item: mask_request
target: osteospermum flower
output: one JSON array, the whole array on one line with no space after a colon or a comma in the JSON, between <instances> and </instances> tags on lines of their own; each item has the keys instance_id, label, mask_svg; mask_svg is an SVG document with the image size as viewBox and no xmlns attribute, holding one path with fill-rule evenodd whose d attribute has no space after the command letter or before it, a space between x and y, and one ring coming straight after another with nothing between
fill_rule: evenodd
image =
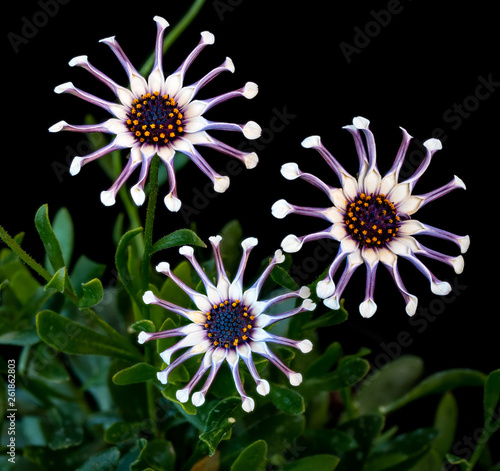
<instances>
[{"instance_id":1,"label":"osteospermum flower","mask_svg":"<svg viewBox=\"0 0 500 471\"><path fill-rule=\"evenodd\" d=\"M115 117L95 125L73 125L61 120L48 130L54 133L63 130L88 133L95 132L114 134L115 138L107 145L86 156L77 156L73 160L69 170L72 175L78 174L82 166L115 150L129 148L130 154L125 167L110 189L101 193L101 201L108 206L114 204L117 192L134 171L140 166L139 180L130 190L136 205L141 205L145 199L144 187L152 158L157 154L166 167L170 186L169 192L164 201L169 210L178 211L181 205L177 195L174 166L174 158L176 151L185 154L211 179L217 192L224 192L228 187L230 179L215 172L194 146L206 146L236 158L243 162L247 168L254 168L258 161L257 154L240 151L210 136L207 131L214 130L241 131L248 140L260 137L261 129L255 122L251 121L244 125L209 121L203 117L204 113L220 103L237 96L252 98L258 93L258 86L250 81L243 88L208 99L194 100L200 89L223 71L235 72L233 62L227 57L222 65L214 69L192 85L184 85L185 75L192 62L206 46L214 43L214 36L208 32L201 33L201 40L177 70L165 79L163 69L163 36L168 24L163 18L156 16L157 30L154 67L146 80L134 67L113 36L100 41L109 46L118 59L128 75L130 89L121 86L90 64L86 56L76 57L69 62L70 66L81 66L111 89L119 102L109 102L77 88L71 83L65 83L55 88L55 93L70 93L110 112Z\"/></svg>"},{"instance_id":2,"label":"osteospermum flower","mask_svg":"<svg viewBox=\"0 0 500 471\"><path fill-rule=\"evenodd\" d=\"M138 339L140 343L155 339L184 336L179 342L161 353L161 357L168 366L157 374L159 380L165 385L173 369L193 356L203 354L199 368L187 385L175 393L179 402L187 402L191 393L208 370L208 377L201 389L192 395L192 403L197 407L205 402L205 396L221 365L226 360L232 373L237 390L241 396L243 409L248 412L254 409L254 400L246 394L239 372L239 363L241 358L257 385L257 392L262 395L268 394L270 390L269 382L260 377L252 358L252 353L256 353L266 358L286 375L293 386L300 384L302 380L301 374L293 371L280 360L268 347L267 343L276 343L296 348L305 353L311 351L312 343L308 340L296 341L267 332L265 328L277 322L305 311L313 310L316 306L308 297L310 293L309 288L303 287L296 291L283 294L267 300L259 300L259 294L264 283L274 266L284 261L282 250L277 250L269 264L254 284L247 290L243 291L243 275L251 249L257 244L257 239L249 238L242 241L243 253L238 270L232 282L227 277L220 251L221 236L209 238L212 246L217 273L217 281L215 285L208 277L193 255L193 247L185 246L180 249L180 253L188 259L204 284L206 294L200 293L189 287L172 272L168 263L162 261L156 269L167 276L183 290L193 301L197 309L188 309L158 298L152 291L147 291L142 298L146 304L156 304L189 320L191 323L175 329L153 333L141 332ZM279 314L266 314L267 310L278 303L292 298L303 298L299 307ZM188 349L172 361L172 356L177 350Z\"/></svg>"},{"instance_id":3,"label":"osteospermum flower","mask_svg":"<svg viewBox=\"0 0 500 471\"><path fill-rule=\"evenodd\" d=\"M382 177L377 167L375 142L367 119L358 117L353 120L353 125L343 127L352 134L359 160L359 174L356 178L349 174L322 144L319 136L311 136L302 142L303 147L316 149L340 180L341 188L331 187L315 176L301 171L295 163L288 163L282 166L281 173L289 180L300 178L317 187L327 194L333 206L325 208L302 207L293 205L284 200L277 201L272 208L273 215L280 219L292 213L323 218L331 223L329 229L299 237L289 234L282 242L282 248L288 252L297 252L305 242L328 237L339 242L339 250L324 279L317 284L317 293L328 307L337 310L342 293L355 270L364 263L367 269L365 297L359 308L363 317L371 317L377 308L373 298L377 266L380 262L387 267L406 302L406 311L410 316L416 312L417 298L406 290L398 270L398 257L408 260L428 278L433 294L447 295L451 289L449 283L438 280L417 256L432 258L452 266L456 273L461 273L464 265L463 256L452 257L427 248L415 239L414 235L428 235L454 242L464 254L469 247L469 237L456 235L428 225L411 218L421 207L457 188L465 188L463 181L455 176L451 182L433 191L419 195L413 194L414 187L428 167L435 152L442 148L440 140L430 139L425 142L426 155L411 177L399 183L399 175L411 137L404 129L402 142L391 169ZM345 259L345 268L336 285L332 279Z\"/></svg>"}]
</instances>

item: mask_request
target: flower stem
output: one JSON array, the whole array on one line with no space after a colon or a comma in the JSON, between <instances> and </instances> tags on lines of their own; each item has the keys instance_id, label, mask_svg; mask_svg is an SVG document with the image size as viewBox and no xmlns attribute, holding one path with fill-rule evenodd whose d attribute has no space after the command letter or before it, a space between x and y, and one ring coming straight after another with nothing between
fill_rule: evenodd
<instances>
[{"instance_id":1,"label":"flower stem","mask_svg":"<svg viewBox=\"0 0 500 471\"><path fill-rule=\"evenodd\" d=\"M153 244L153 231L155 214L158 192L159 157L156 155L152 160L150 167L148 203L144 228L144 247L142 265L142 291L143 293L149 289L149 282L150 266ZM154 421L156 392L155 387L150 381L146 386L149 416L153 423L154 432L157 437L158 431L156 422ZM153 363L154 349L154 345L145 345L145 361L149 364ZM149 319L150 315L149 305L145 304L142 311L144 319Z\"/></svg>"},{"instance_id":2,"label":"flower stem","mask_svg":"<svg viewBox=\"0 0 500 471\"><path fill-rule=\"evenodd\" d=\"M150 167L149 188L149 194L145 225L144 226L144 249L142 265L142 291L144 292L149 289L149 283L150 263L152 254L153 242L153 230L158 191L159 157L156 155L152 160ZM144 303L143 318L149 319L149 306Z\"/></svg>"},{"instance_id":3,"label":"flower stem","mask_svg":"<svg viewBox=\"0 0 500 471\"><path fill-rule=\"evenodd\" d=\"M31 268L39 275L47 281L47 282L51 280L52 276L47 270L33 259L27 252L23 250L15 240L8 234L2 226L0 226L0 237L11 250L27 265Z\"/></svg>"}]
</instances>

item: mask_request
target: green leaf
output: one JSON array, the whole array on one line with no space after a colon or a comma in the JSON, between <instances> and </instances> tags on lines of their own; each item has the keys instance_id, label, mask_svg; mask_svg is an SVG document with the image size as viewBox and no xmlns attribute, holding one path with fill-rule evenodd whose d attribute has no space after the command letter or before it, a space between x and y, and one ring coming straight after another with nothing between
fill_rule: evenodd
<instances>
[{"instance_id":1,"label":"green leaf","mask_svg":"<svg viewBox=\"0 0 500 471\"><path fill-rule=\"evenodd\" d=\"M147 470L162 471L173 471L175 468L175 452L171 442L160 439L154 439L147 442L145 447L142 450L137 460L130 465L130 471L143 471Z\"/></svg>"},{"instance_id":2,"label":"green leaf","mask_svg":"<svg viewBox=\"0 0 500 471\"><path fill-rule=\"evenodd\" d=\"M103 335L81 324L77 323L50 310L40 311L36 318L36 322L38 334L45 343L59 351L72 354L102 355L120 358L134 362L141 359L140 355L132 353L130 349L127 349L114 338Z\"/></svg>"},{"instance_id":3,"label":"green leaf","mask_svg":"<svg viewBox=\"0 0 500 471\"><path fill-rule=\"evenodd\" d=\"M352 386L357 383L366 375L369 370L369 363L365 360L361 358L347 358L340 362L339 367L333 372L325 374L321 377L309 378L303 383L303 388L307 389L310 394L314 394L318 390L337 391Z\"/></svg>"},{"instance_id":4,"label":"green leaf","mask_svg":"<svg viewBox=\"0 0 500 471\"><path fill-rule=\"evenodd\" d=\"M112 378L113 382L118 385L123 385L144 382L155 379L156 377L157 369L151 365L144 363L138 363L130 367L122 370L115 374Z\"/></svg>"},{"instance_id":5,"label":"green leaf","mask_svg":"<svg viewBox=\"0 0 500 471\"><path fill-rule=\"evenodd\" d=\"M58 357L54 357L53 351L49 353L46 345L41 342L31 351L30 360L28 367L28 375L30 379L35 377L56 383L61 383L69 381L71 379L65 367L61 363Z\"/></svg>"},{"instance_id":6,"label":"green leaf","mask_svg":"<svg viewBox=\"0 0 500 471\"><path fill-rule=\"evenodd\" d=\"M452 369L433 374L421 382L406 394L402 397L384 406L380 407L380 412L386 414L398 409L413 401L428 395L438 393L443 393L447 391L452 390L458 387L471 386L483 386L485 382L486 376L482 373L478 371L469 369Z\"/></svg>"},{"instance_id":7,"label":"green leaf","mask_svg":"<svg viewBox=\"0 0 500 471\"><path fill-rule=\"evenodd\" d=\"M207 445L209 450L210 456L214 454L220 442L224 439L229 437L236 420L233 416L236 409L241 407L241 398L229 397L219 402L209 413L206 422L205 430L198 438Z\"/></svg>"},{"instance_id":8,"label":"green leaf","mask_svg":"<svg viewBox=\"0 0 500 471\"><path fill-rule=\"evenodd\" d=\"M38 210L35 216L35 225L42 241L49 261L54 271L56 271L66 265L64 259L61 247L51 225L48 214L48 206L44 203Z\"/></svg>"},{"instance_id":9,"label":"green leaf","mask_svg":"<svg viewBox=\"0 0 500 471\"><path fill-rule=\"evenodd\" d=\"M193 245L201 247L206 247L206 244L192 231L188 229L179 229L163 237L154 244L152 248L152 253L158 252L158 251L177 246L188 245Z\"/></svg>"},{"instance_id":10,"label":"green leaf","mask_svg":"<svg viewBox=\"0 0 500 471\"><path fill-rule=\"evenodd\" d=\"M495 370L489 374L486 380L484 391L484 397L483 401L484 407L484 420L485 424L491 423L494 418L498 403L500 399L500 370Z\"/></svg>"},{"instance_id":11,"label":"green leaf","mask_svg":"<svg viewBox=\"0 0 500 471\"><path fill-rule=\"evenodd\" d=\"M342 353L342 348L339 342L333 342L326 348L322 355L313 362L308 368L306 377L316 377L321 376L329 371L338 361Z\"/></svg>"},{"instance_id":12,"label":"green leaf","mask_svg":"<svg viewBox=\"0 0 500 471\"><path fill-rule=\"evenodd\" d=\"M117 469L121 455L119 449L116 447L111 447L93 456L75 471L113 471Z\"/></svg>"},{"instance_id":13,"label":"green leaf","mask_svg":"<svg viewBox=\"0 0 500 471\"><path fill-rule=\"evenodd\" d=\"M447 454L446 457L447 461L451 464L456 465L460 465L460 469L465 471L466 470L470 469L469 467L469 463L466 459L462 458L459 457L452 454Z\"/></svg>"},{"instance_id":14,"label":"green leaf","mask_svg":"<svg viewBox=\"0 0 500 471\"><path fill-rule=\"evenodd\" d=\"M130 327L130 329L134 332L139 332L144 331L149 333L153 333L157 330L155 330L155 326L153 322L149 320L144 319L133 323Z\"/></svg>"},{"instance_id":15,"label":"green leaf","mask_svg":"<svg viewBox=\"0 0 500 471\"><path fill-rule=\"evenodd\" d=\"M110 425L106 430L104 434L104 440L108 443L114 444L118 444L131 441L137 439L140 434L142 434L144 429L146 428L144 422L128 422L116 422Z\"/></svg>"},{"instance_id":16,"label":"green leaf","mask_svg":"<svg viewBox=\"0 0 500 471\"><path fill-rule=\"evenodd\" d=\"M186 414L191 415L197 415L197 408L193 405L191 401L183 403L178 400L176 396L176 392L179 388L179 385L168 383L162 391L162 395L166 398L180 406L180 407Z\"/></svg>"},{"instance_id":17,"label":"green leaf","mask_svg":"<svg viewBox=\"0 0 500 471\"><path fill-rule=\"evenodd\" d=\"M447 468L443 464L444 458L439 456L438 452L434 449L434 445L430 450L426 452L422 458L418 459L417 463L411 467L411 471L442 471Z\"/></svg>"},{"instance_id":18,"label":"green leaf","mask_svg":"<svg viewBox=\"0 0 500 471\"><path fill-rule=\"evenodd\" d=\"M341 307L340 309L334 310L329 311L323 315L303 325L302 328L303 331L336 325L337 325L347 320L348 314L346 310Z\"/></svg>"},{"instance_id":19,"label":"green leaf","mask_svg":"<svg viewBox=\"0 0 500 471\"><path fill-rule=\"evenodd\" d=\"M57 290L57 291L62 293L64 291L67 275L66 267L64 266L57 270L53 276L51 280L44 286L44 290L53 289Z\"/></svg>"},{"instance_id":20,"label":"green leaf","mask_svg":"<svg viewBox=\"0 0 500 471\"><path fill-rule=\"evenodd\" d=\"M142 307L142 302L138 295L138 294L133 282L133 278L130 273L128 265L129 261L129 247L132 241L138 234L142 233L142 227L140 227L127 232L123 235L118 245L115 256L115 262L120 279L129 295L133 298L138 306Z\"/></svg>"},{"instance_id":21,"label":"green leaf","mask_svg":"<svg viewBox=\"0 0 500 471\"><path fill-rule=\"evenodd\" d=\"M410 469L414 465L429 451L434 440L439 432L431 428L422 428L397 436L392 440L382 442L376 445L368 463L367 468L373 471L391 470L392 471L401 471Z\"/></svg>"},{"instance_id":22,"label":"green leaf","mask_svg":"<svg viewBox=\"0 0 500 471\"><path fill-rule=\"evenodd\" d=\"M255 441L257 437L266 442L268 449L267 457L286 453L288 457L292 451L296 455L301 449L297 443L298 437L302 435L305 429L305 418L304 414L298 415L290 415L281 413L269 415L258 413L252 425L243 430L242 433L236 434L224 445L224 459L230 459L229 463L235 460L240 453L242 448L246 447ZM261 420L260 415L264 417Z\"/></svg>"},{"instance_id":23,"label":"green leaf","mask_svg":"<svg viewBox=\"0 0 500 471\"><path fill-rule=\"evenodd\" d=\"M319 454L317 455L300 458L284 466L284 471L331 471L335 470L340 461L338 457L328 454Z\"/></svg>"},{"instance_id":24,"label":"green leaf","mask_svg":"<svg viewBox=\"0 0 500 471\"><path fill-rule=\"evenodd\" d=\"M434 448L442 460L451 449L455 441L455 436L458 419L458 409L456 401L452 393L447 391L443 396L438 405L434 421L434 428L440 433L438 437L436 437L434 444Z\"/></svg>"},{"instance_id":25,"label":"green leaf","mask_svg":"<svg viewBox=\"0 0 500 471\"><path fill-rule=\"evenodd\" d=\"M57 211L53 219L53 224L52 224L54 232L61 247L61 249L66 266L70 264L73 251L74 241L74 228L71 216L67 208L63 207Z\"/></svg>"},{"instance_id":26,"label":"green leaf","mask_svg":"<svg viewBox=\"0 0 500 471\"><path fill-rule=\"evenodd\" d=\"M267 443L263 440L258 440L245 448L231 466L230 471L264 471L267 460L266 456L267 452Z\"/></svg>"},{"instance_id":27,"label":"green leaf","mask_svg":"<svg viewBox=\"0 0 500 471\"><path fill-rule=\"evenodd\" d=\"M0 283L0 294L3 289L9 285L9 280L5 279L7 280L5 280Z\"/></svg>"},{"instance_id":28,"label":"green leaf","mask_svg":"<svg viewBox=\"0 0 500 471\"><path fill-rule=\"evenodd\" d=\"M61 412L58 408L54 407L48 412L48 423L50 431L50 435L48 443L49 448L53 450L60 450L79 445L83 442L83 429L80 425L76 423L71 415Z\"/></svg>"},{"instance_id":29,"label":"green leaf","mask_svg":"<svg viewBox=\"0 0 500 471\"><path fill-rule=\"evenodd\" d=\"M97 304L102 300L104 293L103 287L101 281L95 277L94 279L82 284L83 295L80 300L78 307L81 309L88 309Z\"/></svg>"},{"instance_id":30,"label":"green leaf","mask_svg":"<svg viewBox=\"0 0 500 471\"><path fill-rule=\"evenodd\" d=\"M404 355L392 361L366 378L359 390L356 396L360 414L372 412L381 407L398 399L408 392L415 385L422 375L424 370L424 364L422 359L413 355Z\"/></svg>"},{"instance_id":31,"label":"green leaf","mask_svg":"<svg viewBox=\"0 0 500 471\"><path fill-rule=\"evenodd\" d=\"M275 266L271 272L270 275L273 281L279 285L292 291L297 291L299 288L299 286L286 270L279 266Z\"/></svg>"},{"instance_id":32,"label":"green leaf","mask_svg":"<svg viewBox=\"0 0 500 471\"><path fill-rule=\"evenodd\" d=\"M378 414L366 414L358 417L347 422L342 423L338 428L340 431L352 436L356 443L357 447L346 452L342 458L343 469L350 471L366 469L373 470L367 466L365 469L366 462L374 446L375 441L382 431L384 424L384 417Z\"/></svg>"},{"instance_id":33,"label":"green leaf","mask_svg":"<svg viewBox=\"0 0 500 471\"><path fill-rule=\"evenodd\" d=\"M276 385L272 385L269 396L273 404L279 409L288 414L295 415L304 413L305 409L304 397L294 390Z\"/></svg>"},{"instance_id":34,"label":"green leaf","mask_svg":"<svg viewBox=\"0 0 500 471\"><path fill-rule=\"evenodd\" d=\"M77 259L71 272L70 277L75 288L78 297L83 296L83 289L82 285L95 278L99 278L105 273L106 265L94 261L83 255Z\"/></svg>"}]
</instances>

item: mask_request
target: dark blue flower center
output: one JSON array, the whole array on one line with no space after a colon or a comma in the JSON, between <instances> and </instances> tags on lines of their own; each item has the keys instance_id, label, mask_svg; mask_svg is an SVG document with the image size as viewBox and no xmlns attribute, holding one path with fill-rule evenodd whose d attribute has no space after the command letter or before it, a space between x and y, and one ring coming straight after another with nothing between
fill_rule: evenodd
<instances>
[{"instance_id":1,"label":"dark blue flower center","mask_svg":"<svg viewBox=\"0 0 500 471\"><path fill-rule=\"evenodd\" d=\"M231 301L227 300L219 305L214 305L212 309L207 314L207 319L204 327L207 331L208 336L215 347L220 346L227 348L236 346L247 341L249 337L249 332L253 327L254 316L249 313L247 307L243 306L239 300Z\"/></svg>"},{"instance_id":2,"label":"dark blue flower center","mask_svg":"<svg viewBox=\"0 0 500 471\"><path fill-rule=\"evenodd\" d=\"M400 219L397 215L394 204L387 199L384 194L367 195L361 192L354 201L350 201L347 205L345 219L346 228L348 233L363 246L372 247L384 247L391 239L395 237L399 229Z\"/></svg>"},{"instance_id":3,"label":"dark blue flower center","mask_svg":"<svg viewBox=\"0 0 500 471\"><path fill-rule=\"evenodd\" d=\"M129 113L126 123L129 130L134 133L137 139L142 143L165 145L170 141L183 134L183 115L177 107L175 100L167 95L160 96L159 92L155 91L153 94L149 93L145 94L139 99L135 99Z\"/></svg>"}]
</instances>

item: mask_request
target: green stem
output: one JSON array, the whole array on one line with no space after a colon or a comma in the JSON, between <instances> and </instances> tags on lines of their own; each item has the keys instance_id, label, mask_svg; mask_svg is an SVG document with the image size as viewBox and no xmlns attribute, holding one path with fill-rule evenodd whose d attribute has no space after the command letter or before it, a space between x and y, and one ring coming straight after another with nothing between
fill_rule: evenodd
<instances>
[{"instance_id":1,"label":"green stem","mask_svg":"<svg viewBox=\"0 0 500 471\"><path fill-rule=\"evenodd\" d=\"M481 435L477 442L476 446L468 464L466 466L466 471L472 471L475 465L480 458L489 440L494 432L498 430L498 425L496 426L490 422L485 425L482 431Z\"/></svg>"},{"instance_id":2,"label":"green stem","mask_svg":"<svg viewBox=\"0 0 500 471\"><path fill-rule=\"evenodd\" d=\"M52 275L42 266L33 259L27 252L23 250L15 240L8 234L2 226L0 226L0 237L11 250L27 265L48 282L52 279Z\"/></svg>"},{"instance_id":3,"label":"green stem","mask_svg":"<svg viewBox=\"0 0 500 471\"><path fill-rule=\"evenodd\" d=\"M142 265L142 292L148 291L149 287L150 264L153 251L153 230L155 213L158 194L158 189L159 157L156 155L152 160L150 167L148 204L144 229L144 247ZM149 416L152 419L155 415L155 406L156 390L152 382L147 382L146 386ZM153 363L155 350L153 345L145 345L145 361L149 364ZM149 305L143 303L143 319L149 319L150 315ZM158 436L158 430L156 422L154 422L155 435Z\"/></svg>"},{"instance_id":4,"label":"green stem","mask_svg":"<svg viewBox=\"0 0 500 471\"><path fill-rule=\"evenodd\" d=\"M149 194L144 233L144 249L142 265L142 287L143 293L149 289L149 283L150 263L152 254L153 242L153 230L158 191L159 157L156 155L152 160L150 166L149 189ZM149 319L149 305L144 304L143 316L145 319Z\"/></svg>"},{"instance_id":5,"label":"green stem","mask_svg":"<svg viewBox=\"0 0 500 471\"><path fill-rule=\"evenodd\" d=\"M144 229L144 240L142 266L142 284L143 292L149 289L149 277L153 243L153 226L158 193L158 183L159 157L155 156L152 161L150 166L149 189L149 195L148 204ZM189 9L179 22L174 27L165 38L163 44L163 52L164 54L197 15L206 0L195 0ZM155 406L156 390L152 382L147 382L147 395L149 415L152 420L155 416ZM152 68L154 64L154 51L146 61L140 70L141 75L145 76ZM150 365L153 361L155 351L152 345L145 345L145 361ZM143 311L143 319L149 319L149 306L144 304ZM158 429L155 421L155 435L158 436Z\"/></svg>"},{"instance_id":6,"label":"green stem","mask_svg":"<svg viewBox=\"0 0 500 471\"><path fill-rule=\"evenodd\" d=\"M193 20L199 12L201 8L205 2L205 0L195 0L189 9L186 13L181 19L173 28L165 38L163 45L163 53L165 53L168 49ZM154 51L146 61L140 70L141 75L146 75L152 68L154 64Z\"/></svg>"}]
</instances>

